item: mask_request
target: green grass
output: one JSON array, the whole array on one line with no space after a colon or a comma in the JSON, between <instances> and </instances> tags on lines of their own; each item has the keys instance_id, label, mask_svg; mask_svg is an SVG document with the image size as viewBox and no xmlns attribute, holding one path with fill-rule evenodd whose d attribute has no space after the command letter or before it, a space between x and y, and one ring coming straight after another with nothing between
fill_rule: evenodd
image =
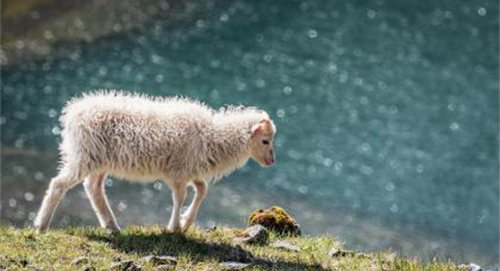
<instances>
[{"instance_id":1,"label":"green grass","mask_svg":"<svg viewBox=\"0 0 500 271\"><path fill-rule=\"evenodd\" d=\"M194 227L184 234L167 233L161 226L149 226L145 227L131 226L114 236L101 229L89 227L80 227L52 230L44 234L38 234L32 229L18 229L10 227L0 227L0 270L33 270L37 268L41 270L93 270L85 268L92 267L96 270L108 270L113 262L123 260L133 260L145 270L155 270L154 266L142 259L146 255L168 255L177 257L178 261L176 270L221 270L220 263L231 260L231 254L239 244L234 237L238 230L226 228L219 228L209 231ZM302 237L282 237L271 234L270 243L279 240L286 240L300 247L300 252L284 251L270 246L248 245L240 245L243 249L252 253L254 257L252 265L244 270L360 270L364 271L375 270L430 270L434 271L457 270L456 264L435 262L422 263L414 259L395 256L387 251L360 256L348 256L332 259L327 255L331 248L342 248L342 243L332 236ZM88 257L88 262L78 265L71 264L74 259L82 256Z\"/></svg>"}]
</instances>

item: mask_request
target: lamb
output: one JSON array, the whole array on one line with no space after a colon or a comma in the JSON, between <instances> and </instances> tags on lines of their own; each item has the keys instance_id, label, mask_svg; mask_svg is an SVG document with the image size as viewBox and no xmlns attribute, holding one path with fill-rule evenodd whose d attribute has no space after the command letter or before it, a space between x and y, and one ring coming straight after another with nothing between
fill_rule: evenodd
<instances>
[{"instance_id":1,"label":"lamb","mask_svg":"<svg viewBox=\"0 0 500 271\"><path fill-rule=\"evenodd\" d=\"M104 191L104 180L108 174L124 179L142 182L162 181L172 189L173 209L167 229L174 232L185 232L194 222L200 206L206 195L209 184L218 180L245 164L251 158L265 168L274 164L273 140L277 129L267 113L254 107L230 106L215 110L197 101L178 97L164 98L113 91L97 91L72 99L64 108L61 116L62 140L60 147L61 163L58 175L52 179L34 223L36 229L41 233L47 229L57 206L68 190L83 181L84 187L101 226L113 232L120 231ZM181 209L185 200L188 186L192 186L196 193L186 212L181 215Z\"/></svg>"}]
</instances>

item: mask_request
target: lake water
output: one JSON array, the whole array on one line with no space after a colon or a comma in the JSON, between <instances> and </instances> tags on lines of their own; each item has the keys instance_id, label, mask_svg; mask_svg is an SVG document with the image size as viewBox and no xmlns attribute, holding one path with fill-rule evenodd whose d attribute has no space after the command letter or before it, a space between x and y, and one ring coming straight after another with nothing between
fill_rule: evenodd
<instances>
[{"instance_id":1,"label":"lake water","mask_svg":"<svg viewBox=\"0 0 500 271\"><path fill-rule=\"evenodd\" d=\"M30 225L49 181L57 170L58 118L63 104L72 96L94 89L111 88L161 95L182 95L202 100L215 107L231 104L256 105L268 111L275 120L278 130L276 141L277 165L265 170L252 162L239 171L211 187L198 221L201 226L220 224L244 227L248 213L257 208L279 204L296 216L306 234L331 233L346 241L348 247L364 250L389 249L427 259L435 254L458 261L472 261L498 268L499 254L499 43L498 2L492 1L324 1L226 1L211 3L185 20L173 23L162 17L143 29L102 38L89 44L59 46L72 53L4 67L1 74L2 224ZM171 205L170 192L159 183L148 185L131 184L109 179L107 183L110 199L120 224L164 224L168 220ZM71 191L56 213L54 225L97 225L82 188Z\"/></svg>"}]
</instances>

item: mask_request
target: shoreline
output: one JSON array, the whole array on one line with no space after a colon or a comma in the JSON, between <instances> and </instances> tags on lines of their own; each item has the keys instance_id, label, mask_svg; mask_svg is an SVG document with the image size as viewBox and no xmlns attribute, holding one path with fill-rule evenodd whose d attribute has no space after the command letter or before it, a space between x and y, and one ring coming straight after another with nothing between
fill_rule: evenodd
<instances>
[{"instance_id":1,"label":"shoreline","mask_svg":"<svg viewBox=\"0 0 500 271\"><path fill-rule=\"evenodd\" d=\"M120 0L77 2L70 2L62 0L40 0L20 3L15 0L7 0L2 7L2 25L0 57L0 64L3 68L39 60L51 56L55 57L76 54L82 47L99 39L127 32L144 27L156 21L168 20L172 22L179 22L190 16L199 9L201 5L194 1L171 1L151 0L143 1L139 4L134 0Z\"/></svg>"}]
</instances>

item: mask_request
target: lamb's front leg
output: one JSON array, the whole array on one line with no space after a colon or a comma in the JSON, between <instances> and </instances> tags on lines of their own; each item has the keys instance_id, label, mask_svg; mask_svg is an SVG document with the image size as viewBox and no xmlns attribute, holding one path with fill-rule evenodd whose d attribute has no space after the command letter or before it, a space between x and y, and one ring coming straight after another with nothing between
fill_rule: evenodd
<instances>
[{"instance_id":1,"label":"lamb's front leg","mask_svg":"<svg viewBox=\"0 0 500 271\"><path fill-rule=\"evenodd\" d=\"M185 183L179 182L171 186L172 192L173 205L172 212L169 224L167 229L170 231L177 232L181 232L180 217L181 213L181 209L185 200L187 192L187 187Z\"/></svg>"},{"instance_id":2,"label":"lamb's front leg","mask_svg":"<svg viewBox=\"0 0 500 271\"><path fill-rule=\"evenodd\" d=\"M202 180L195 180L193 182L195 190L195 196L187 211L182 215L181 220L181 226L183 231L185 231L192 225L195 220L200 206L202 202L206 196L208 188L208 184Z\"/></svg>"}]
</instances>

